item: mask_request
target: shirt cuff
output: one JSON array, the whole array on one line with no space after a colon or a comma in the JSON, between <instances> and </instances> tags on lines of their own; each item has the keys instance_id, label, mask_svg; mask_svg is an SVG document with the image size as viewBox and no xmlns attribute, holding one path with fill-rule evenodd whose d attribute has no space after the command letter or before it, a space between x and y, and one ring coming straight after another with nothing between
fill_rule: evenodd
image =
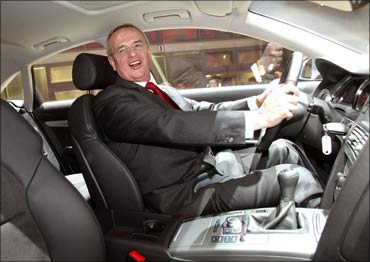
<instances>
[{"instance_id":1,"label":"shirt cuff","mask_svg":"<svg viewBox=\"0 0 370 262\"><path fill-rule=\"evenodd\" d=\"M250 110L257 110L259 108L257 104L256 105L256 101L257 97L256 96L252 96L247 98L247 103Z\"/></svg>"},{"instance_id":2,"label":"shirt cuff","mask_svg":"<svg viewBox=\"0 0 370 262\"><path fill-rule=\"evenodd\" d=\"M253 112L244 111L245 123L245 140L248 140L254 137L254 130L255 114L251 113Z\"/></svg>"}]
</instances>

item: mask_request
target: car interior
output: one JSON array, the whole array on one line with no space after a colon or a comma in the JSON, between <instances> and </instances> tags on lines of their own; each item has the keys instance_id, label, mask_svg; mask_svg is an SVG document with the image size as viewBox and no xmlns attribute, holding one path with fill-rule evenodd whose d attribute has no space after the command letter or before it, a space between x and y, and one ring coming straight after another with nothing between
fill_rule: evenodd
<instances>
[{"instance_id":1,"label":"car interior","mask_svg":"<svg viewBox=\"0 0 370 262\"><path fill-rule=\"evenodd\" d=\"M5 0L2 4L1 113L1 261L369 261L369 106L370 96L368 51L369 3L365 1L345 1L330 4L317 1L160 1L160 5L150 1L59 1L42 3L35 1L12 3ZM197 39L189 29L195 28L224 31L218 35L230 34L236 46L242 41L265 48L267 42L278 42L291 51L278 81L296 85L304 95L293 118L274 127L258 132L249 144L234 147L256 146L258 151L265 152L270 144L278 138L285 138L295 142L298 150L310 166L309 170L320 182L324 190L316 194L322 198L315 208L299 206L292 199L301 167L282 164L272 171L279 173L281 200L277 206L239 210L203 216L183 217L159 213L146 206L135 178L127 166L107 145L108 139L97 125L92 106L96 94L113 83L116 74L109 64L104 46L107 30L122 21L134 23L142 27L158 52L153 57L152 76L156 82L174 84L169 67L171 59L180 64L179 48L184 49L185 62L198 57L208 60L207 45L216 45L217 40L206 42L199 53L189 48L212 31L197 31ZM187 98L212 102L228 101L258 94L266 88L269 83L256 84L253 77L244 83L245 75L235 75L232 71L238 53L232 51L229 65L220 75L218 67L199 67L207 71L207 80L217 75L220 85L216 88L179 88L179 92ZM31 7L36 7L33 22L43 25L45 35L48 30L42 12L55 13L55 29L64 22L77 28L56 33L55 37L29 45L26 39L19 39L10 23L25 26L18 31L25 34L27 20L31 24L32 19L21 14ZM356 20L354 25L360 28L361 38L352 32L347 43L339 43L327 36L337 28L352 30L340 24L339 20ZM50 89L45 91L41 77L45 58L51 60L69 57L58 64L60 68L50 66L46 74L51 80L53 75L61 78L61 82L50 80ZM317 33L304 28L312 18L311 12L337 20L332 24L323 20L313 26ZM22 97L11 96L12 79L22 83ZM180 42L170 29L179 30L181 36L188 34L194 42ZM154 39L159 35L163 37L174 37L173 42L157 44ZM227 50L223 47L212 51L223 62ZM235 33L262 38L265 42L256 43ZM161 56L162 49L172 50L168 59ZM55 100L45 101L45 92L53 93ZM367 52L362 45L363 34L367 35ZM65 82L70 82L74 90L65 88ZM92 28L82 35L83 29L89 27L89 21ZM70 76L65 76L62 70L68 68ZM245 52L250 55L250 48L236 51ZM231 78L234 83L229 86L225 82ZM96 52L89 52L89 47L98 48ZM308 37L309 41L299 41L300 37ZM221 45L230 45L222 37ZM71 93L79 95L69 99Z\"/></svg>"}]
</instances>

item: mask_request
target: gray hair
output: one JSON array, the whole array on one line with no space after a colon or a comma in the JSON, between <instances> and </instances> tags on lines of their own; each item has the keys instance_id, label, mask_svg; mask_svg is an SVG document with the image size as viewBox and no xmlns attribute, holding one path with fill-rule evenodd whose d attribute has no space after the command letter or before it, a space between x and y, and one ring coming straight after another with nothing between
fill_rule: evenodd
<instances>
[{"instance_id":1,"label":"gray hair","mask_svg":"<svg viewBox=\"0 0 370 262\"><path fill-rule=\"evenodd\" d=\"M111 54L110 50L109 49L109 41L113 34L121 29L126 28L132 28L136 30L141 33L145 40L148 45L150 44L144 32L140 29L134 25L129 23L125 23L116 27L112 30L110 32L107 37L106 42L107 50L107 55L110 56Z\"/></svg>"}]
</instances>

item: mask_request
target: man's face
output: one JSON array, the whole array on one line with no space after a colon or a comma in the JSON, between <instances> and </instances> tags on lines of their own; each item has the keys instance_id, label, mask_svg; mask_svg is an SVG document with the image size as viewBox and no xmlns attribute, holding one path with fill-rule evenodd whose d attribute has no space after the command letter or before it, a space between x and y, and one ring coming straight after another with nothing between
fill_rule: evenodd
<instances>
[{"instance_id":1,"label":"man's face","mask_svg":"<svg viewBox=\"0 0 370 262\"><path fill-rule=\"evenodd\" d=\"M122 28L113 34L109 40L109 49L111 54L108 59L111 65L121 78L134 82L146 82L150 80L150 70L151 48L146 42L145 38L140 32L133 28Z\"/></svg>"}]
</instances>

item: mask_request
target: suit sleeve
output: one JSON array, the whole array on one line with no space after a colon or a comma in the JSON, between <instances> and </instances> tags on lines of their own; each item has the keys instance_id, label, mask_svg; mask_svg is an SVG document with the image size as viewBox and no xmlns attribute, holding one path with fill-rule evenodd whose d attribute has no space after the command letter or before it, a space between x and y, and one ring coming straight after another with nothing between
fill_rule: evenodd
<instances>
[{"instance_id":1,"label":"suit sleeve","mask_svg":"<svg viewBox=\"0 0 370 262\"><path fill-rule=\"evenodd\" d=\"M117 142L141 143L170 146L171 145L195 145L199 146L237 144L245 144L245 123L243 111L221 111L217 112L207 110L199 112L175 110L159 107L141 95L134 92L115 92L102 92L95 98L94 109L98 124L110 139Z\"/></svg>"},{"instance_id":2,"label":"suit sleeve","mask_svg":"<svg viewBox=\"0 0 370 262\"><path fill-rule=\"evenodd\" d=\"M212 111L222 111L243 110L254 110L258 109L255 102L256 98L255 96L254 96L246 98L232 101L231 101L216 103L212 103L204 101L199 102L195 100L187 98L184 98L186 102L190 105L193 111L211 110Z\"/></svg>"}]
</instances>

